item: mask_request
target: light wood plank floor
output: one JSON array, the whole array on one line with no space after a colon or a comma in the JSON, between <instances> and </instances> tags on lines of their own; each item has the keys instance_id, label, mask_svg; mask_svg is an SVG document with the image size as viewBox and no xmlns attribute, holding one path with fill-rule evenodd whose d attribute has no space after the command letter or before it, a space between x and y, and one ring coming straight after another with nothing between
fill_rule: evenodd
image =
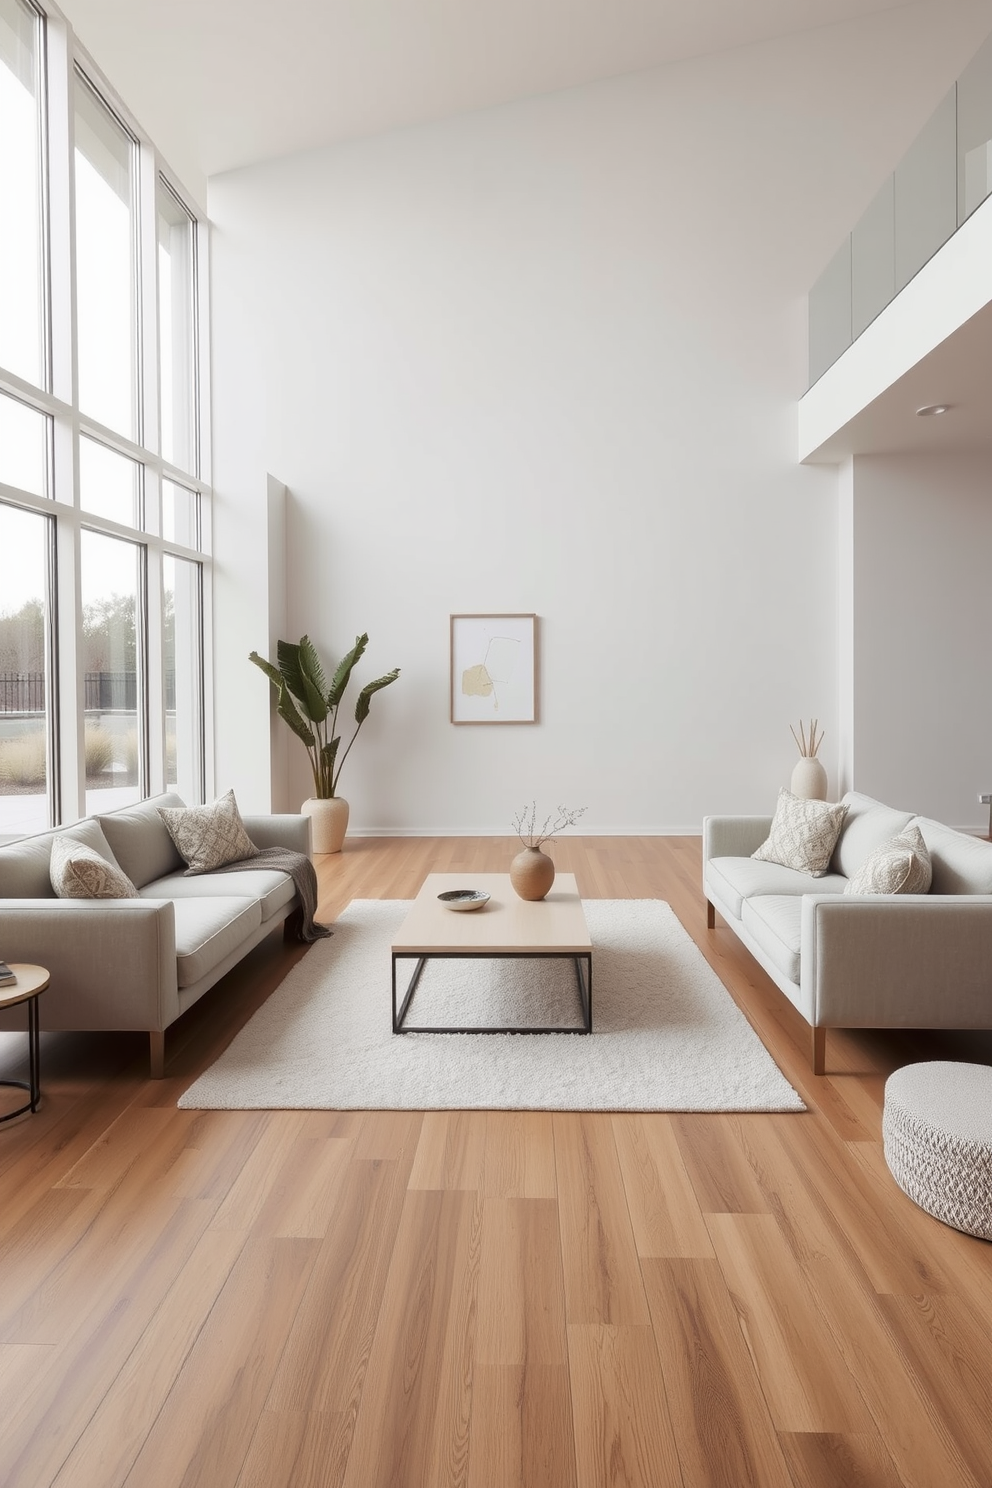
<instances>
[{"instance_id":1,"label":"light wood plank floor","mask_svg":"<svg viewBox=\"0 0 992 1488\"><path fill-rule=\"evenodd\" d=\"M41 1111L0 1130L0 1479L7 1488L448 1488L603 1488L628 1484L654 1488L989 1488L992 1247L930 1220L895 1188L879 1146L883 1079L893 1068L920 1057L992 1058L988 1040L973 1036L830 1033L825 1077L810 1076L807 1028L725 927L706 932L697 838L563 838L553 849L560 870L575 872L583 896L667 898L808 1105L807 1115L603 1115L531 1113L184 1112L175 1101L305 951L272 937L167 1034L167 1079L148 1080L145 1041L137 1036L46 1035ZM511 839L351 840L342 855L318 860L323 917L337 915L352 898L412 898L426 871L503 871L515 847ZM0 1076L19 1072L24 1036L0 1038Z\"/></svg>"}]
</instances>

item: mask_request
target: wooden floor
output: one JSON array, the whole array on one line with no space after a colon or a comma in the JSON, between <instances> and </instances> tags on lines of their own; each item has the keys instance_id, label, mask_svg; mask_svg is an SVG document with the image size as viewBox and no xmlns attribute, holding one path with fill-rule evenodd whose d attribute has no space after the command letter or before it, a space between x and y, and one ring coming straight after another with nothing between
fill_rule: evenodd
<instances>
[{"instance_id":1,"label":"wooden floor","mask_svg":"<svg viewBox=\"0 0 992 1488\"><path fill-rule=\"evenodd\" d=\"M6 1488L411 1488L628 1485L736 1488L988 1488L992 1481L992 1247L934 1222L898 1192L879 1146L883 1081L892 1068L921 1057L991 1058L987 1044L928 1036L830 1033L825 1078L809 1075L807 1028L725 927L706 932L697 839L563 839L553 849L560 870L575 872L583 896L667 898L810 1108L805 1115L199 1112L176 1110L177 1098L305 951L272 937L168 1033L166 1080L146 1079L146 1043L136 1036L50 1035L43 1040L44 1104L38 1113L0 1129L0 1480ZM318 860L323 916L337 915L352 897L411 898L427 870L504 870L515 845L507 839L353 840L341 856ZM25 1038L7 1034L0 1043L0 1074L17 1073Z\"/></svg>"}]
</instances>

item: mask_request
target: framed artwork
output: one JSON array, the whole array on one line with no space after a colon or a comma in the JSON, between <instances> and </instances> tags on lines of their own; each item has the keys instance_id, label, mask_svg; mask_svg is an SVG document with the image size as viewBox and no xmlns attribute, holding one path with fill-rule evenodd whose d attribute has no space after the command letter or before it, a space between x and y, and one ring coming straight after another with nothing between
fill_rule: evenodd
<instances>
[{"instance_id":1,"label":"framed artwork","mask_svg":"<svg viewBox=\"0 0 992 1488\"><path fill-rule=\"evenodd\" d=\"M488 723L537 723L537 616L533 614L463 614L450 616L450 717L453 724Z\"/></svg>"}]
</instances>

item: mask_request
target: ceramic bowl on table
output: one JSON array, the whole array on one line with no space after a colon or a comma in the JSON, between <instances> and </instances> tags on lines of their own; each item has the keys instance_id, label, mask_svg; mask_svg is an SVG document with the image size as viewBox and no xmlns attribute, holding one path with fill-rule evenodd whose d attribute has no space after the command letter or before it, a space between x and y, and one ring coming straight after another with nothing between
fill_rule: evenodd
<instances>
[{"instance_id":1,"label":"ceramic bowl on table","mask_svg":"<svg viewBox=\"0 0 992 1488\"><path fill-rule=\"evenodd\" d=\"M490 895L485 891L474 889L457 889L440 893L437 898L444 906L452 910L464 912L480 909L489 901Z\"/></svg>"}]
</instances>

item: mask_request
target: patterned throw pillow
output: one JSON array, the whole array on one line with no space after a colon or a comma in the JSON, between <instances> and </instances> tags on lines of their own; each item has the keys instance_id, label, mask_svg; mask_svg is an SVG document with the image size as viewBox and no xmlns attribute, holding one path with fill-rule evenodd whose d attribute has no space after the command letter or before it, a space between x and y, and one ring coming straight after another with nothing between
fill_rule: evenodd
<instances>
[{"instance_id":1,"label":"patterned throw pillow","mask_svg":"<svg viewBox=\"0 0 992 1488\"><path fill-rule=\"evenodd\" d=\"M919 828L912 824L896 836L873 851L849 881L845 889L846 894L922 894L928 892L931 885L932 869L930 852Z\"/></svg>"},{"instance_id":2,"label":"patterned throw pillow","mask_svg":"<svg viewBox=\"0 0 992 1488\"><path fill-rule=\"evenodd\" d=\"M187 864L186 876L205 873L229 863L258 855L258 851L245 830L235 799L234 791L230 790L211 805L185 808L160 807L159 812L181 856Z\"/></svg>"},{"instance_id":3,"label":"patterned throw pillow","mask_svg":"<svg viewBox=\"0 0 992 1488\"><path fill-rule=\"evenodd\" d=\"M135 898L139 895L134 885L116 862L109 861L93 849L71 837L59 835L52 840L49 873L54 892L60 899L104 899Z\"/></svg>"},{"instance_id":4,"label":"patterned throw pillow","mask_svg":"<svg viewBox=\"0 0 992 1488\"><path fill-rule=\"evenodd\" d=\"M845 803L834 804L797 797L782 787L779 794L774 817L768 838L752 855L753 859L779 864L816 877L825 875L848 809Z\"/></svg>"}]
</instances>

